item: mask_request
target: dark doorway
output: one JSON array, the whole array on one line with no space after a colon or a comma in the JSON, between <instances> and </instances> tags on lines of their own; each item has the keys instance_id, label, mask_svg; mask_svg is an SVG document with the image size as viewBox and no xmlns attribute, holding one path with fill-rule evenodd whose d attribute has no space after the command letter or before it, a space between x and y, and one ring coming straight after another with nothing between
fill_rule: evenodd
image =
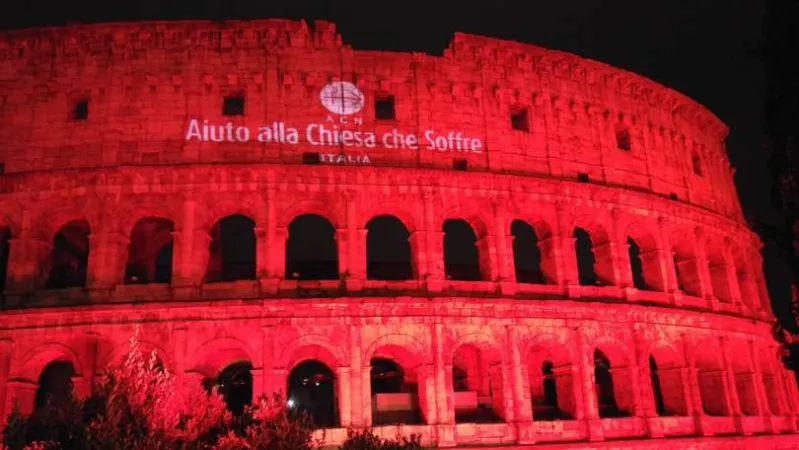
<instances>
[{"instance_id":1,"label":"dark doorway","mask_svg":"<svg viewBox=\"0 0 799 450\"><path fill-rule=\"evenodd\" d=\"M595 256L593 250L593 244L590 236L588 232L582 228L576 227L573 233L575 240L575 248L577 263L579 285L594 286L599 284L595 269Z\"/></svg>"},{"instance_id":2,"label":"dark doorway","mask_svg":"<svg viewBox=\"0 0 799 450\"><path fill-rule=\"evenodd\" d=\"M54 361L45 366L40 375L34 401L34 409L39 409L47 405L54 405L63 404L69 401L72 396L73 386L72 377L74 374L74 368L71 362L67 361Z\"/></svg>"},{"instance_id":3,"label":"dark doorway","mask_svg":"<svg viewBox=\"0 0 799 450\"><path fill-rule=\"evenodd\" d=\"M405 280L413 278L408 230L400 220L393 216L382 215L374 218L367 223L367 278L381 280Z\"/></svg>"},{"instance_id":4,"label":"dark doorway","mask_svg":"<svg viewBox=\"0 0 799 450\"><path fill-rule=\"evenodd\" d=\"M219 392L223 397L228 410L235 416L240 416L243 412L246 405L252 404L253 389L253 380L251 371L252 367L251 363L245 361L231 364L221 371L217 379L217 384L219 388Z\"/></svg>"},{"instance_id":5,"label":"dark doorway","mask_svg":"<svg viewBox=\"0 0 799 450\"><path fill-rule=\"evenodd\" d=\"M479 253L476 245L477 238L472 228L466 221L459 219L449 219L444 222L443 228L444 236L444 258L445 274L448 279L466 281L477 281L481 280Z\"/></svg>"},{"instance_id":6,"label":"dark doorway","mask_svg":"<svg viewBox=\"0 0 799 450\"><path fill-rule=\"evenodd\" d=\"M301 363L292 370L288 379L287 393L289 407L292 412L307 413L311 416L315 427L324 428L333 428L338 426L338 418L335 374L324 364L314 360L310 360Z\"/></svg>"},{"instance_id":7,"label":"dark doorway","mask_svg":"<svg viewBox=\"0 0 799 450\"><path fill-rule=\"evenodd\" d=\"M205 282L226 282L240 280L255 280L256 253L255 224L253 220L241 215L233 215L224 218L215 224L210 233L211 239L209 246L209 260L205 278Z\"/></svg>"},{"instance_id":8,"label":"dark doorway","mask_svg":"<svg viewBox=\"0 0 799 450\"><path fill-rule=\"evenodd\" d=\"M329 221L319 215L304 215L296 217L290 224L288 240L286 246L286 272L285 277L289 279L310 280L334 280L339 278L338 267L337 245L335 237L335 229Z\"/></svg>"},{"instance_id":9,"label":"dark doorway","mask_svg":"<svg viewBox=\"0 0 799 450\"><path fill-rule=\"evenodd\" d=\"M538 244L538 237L533 227L525 222L518 220L514 220L511 226L511 233L513 237L513 252L516 281L520 283L542 284L546 283L541 266L541 254Z\"/></svg>"}]
</instances>

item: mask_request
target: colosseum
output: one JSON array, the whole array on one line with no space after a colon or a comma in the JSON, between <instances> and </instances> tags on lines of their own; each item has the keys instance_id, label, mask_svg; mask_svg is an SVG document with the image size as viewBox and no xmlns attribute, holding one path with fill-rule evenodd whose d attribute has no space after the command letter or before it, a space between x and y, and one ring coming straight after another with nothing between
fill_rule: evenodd
<instances>
[{"instance_id":1,"label":"colosseum","mask_svg":"<svg viewBox=\"0 0 799 450\"><path fill-rule=\"evenodd\" d=\"M353 50L328 22L259 20L238 22L159 22L80 25L0 33L0 269L3 289L0 328L0 413L4 418L15 404L24 412L34 411L48 395L85 395L106 366L123 354L136 327L142 340L183 383L217 383L234 413L260 394L284 393L290 406L310 411L328 444L342 443L348 427L373 427L383 435L418 433L441 447L555 443L602 447L602 441L635 439L639 446L787 448L798 443L799 392L793 375L781 366L771 331L774 320L762 269L761 242L745 223L724 146L728 128L707 109L683 95L637 75L567 53L457 32L443 55Z\"/></svg>"}]
</instances>

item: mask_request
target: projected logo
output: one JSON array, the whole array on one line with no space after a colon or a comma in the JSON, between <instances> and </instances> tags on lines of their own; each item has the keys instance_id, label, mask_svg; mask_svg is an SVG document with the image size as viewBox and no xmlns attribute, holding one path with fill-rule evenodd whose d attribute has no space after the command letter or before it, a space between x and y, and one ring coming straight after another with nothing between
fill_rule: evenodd
<instances>
[{"instance_id":1,"label":"projected logo","mask_svg":"<svg viewBox=\"0 0 799 450\"><path fill-rule=\"evenodd\" d=\"M351 83L342 81L333 82L323 87L320 93L320 99L323 106L331 113L342 115L350 115L358 113L363 109L364 103L364 96L358 87Z\"/></svg>"}]
</instances>

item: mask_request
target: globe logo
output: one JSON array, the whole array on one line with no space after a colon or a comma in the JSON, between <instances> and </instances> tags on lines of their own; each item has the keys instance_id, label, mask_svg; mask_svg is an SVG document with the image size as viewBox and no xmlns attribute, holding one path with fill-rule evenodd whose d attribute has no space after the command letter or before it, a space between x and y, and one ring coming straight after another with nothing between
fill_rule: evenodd
<instances>
[{"instance_id":1,"label":"globe logo","mask_svg":"<svg viewBox=\"0 0 799 450\"><path fill-rule=\"evenodd\" d=\"M320 93L320 99L323 106L331 113L342 115L350 115L355 114L362 110L364 103L364 96L358 87L349 82L343 81L338 81L330 83L323 87Z\"/></svg>"}]
</instances>

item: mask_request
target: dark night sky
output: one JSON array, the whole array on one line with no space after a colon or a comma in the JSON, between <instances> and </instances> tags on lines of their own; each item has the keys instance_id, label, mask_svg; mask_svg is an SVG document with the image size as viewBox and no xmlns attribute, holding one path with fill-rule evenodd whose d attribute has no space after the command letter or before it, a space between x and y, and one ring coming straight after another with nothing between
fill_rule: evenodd
<instances>
[{"instance_id":1,"label":"dark night sky","mask_svg":"<svg viewBox=\"0 0 799 450\"><path fill-rule=\"evenodd\" d=\"M549 48L567 51L635 72L682 92L708 107L731 127L727 146L732 165L738 170L735 178L746 215L753 220L772 222L777 219L768 199L769 180L766 170L765 154L761 149L764 78L760 65L749 50L758 40L763 12L762 2L755 0L633 0L597 1L564 0L545 2L492 0L488 2L435 0L369 1L312 1L286 0L283 5L268 0L252 1L230 0L166 1L8 0L0 16L0 27L7 28L118 20L256 18L323 19L335 21L345 42L357 49L411 50L440 54L456 30L527 42ZM769 286L776 313L789 322L788 275L772 249L767 248L765 254Z\"/></svg>"}]
</instances>

